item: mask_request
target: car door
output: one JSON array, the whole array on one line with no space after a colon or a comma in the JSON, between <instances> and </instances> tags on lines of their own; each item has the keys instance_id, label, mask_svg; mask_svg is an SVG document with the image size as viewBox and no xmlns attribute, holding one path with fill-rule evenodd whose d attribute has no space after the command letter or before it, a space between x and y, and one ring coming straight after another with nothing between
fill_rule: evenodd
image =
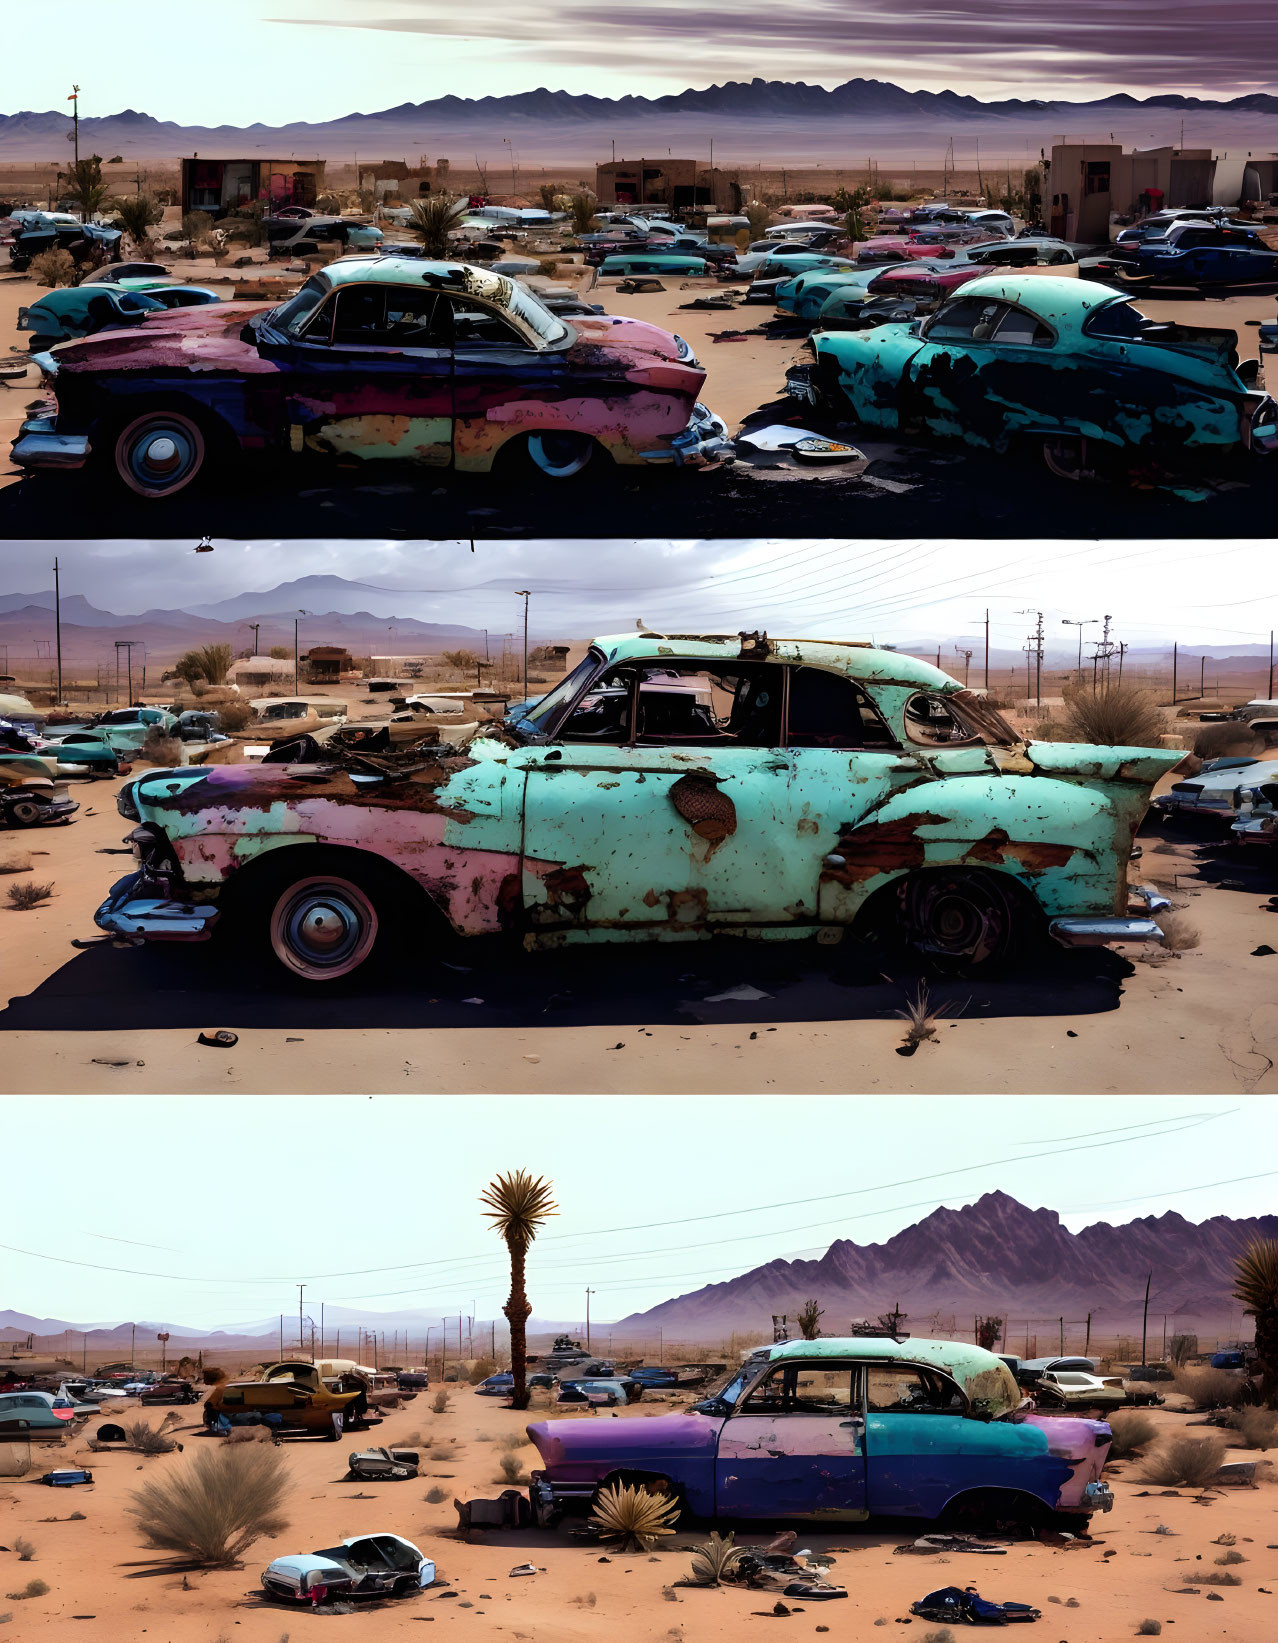
<instances>
[{"instance_id":1,"label":"car door","mask_svg":"<svg viewBox=\"0 0 1278 1643\"><path fill-rule=\"evenodd\" d=\"M604 670L580 693L551 744L512 753L509 766L525 771L522 900L527 922L540 930L638 930L656 935L718 926L812 923L816 909L811 852L791 848L790 760L781 744L782 668L767 662L709 663L672 660L659 664L635 663Z\"/></svg>"},{"instance_id":2,"label":"car door","mask_svg":"<svg viewBox=\"0 0 1278 1643\"><path fill-rule=\"evenodd\" d=\"M970 1437L979 1441L982 1423L966 1419L966 1403L956 1384L940 1372L906 1363L890 1363L879 1360L863 1365L865 1393L865 1454L868 1509L875 1514L929 1519L940 1515L947 1502L964 1489L987 1481L980 1466L972 1467L967 1458Z\"/></svg>"},{"instance_id":3,"label":"car door","mask_svg":"<svg viewBox=\"0 0 1278 1643\"><path fill-rule=\"evenodd\" d=\"M815 1357L810 1361L786 1360L775 1364L746 1394L720 1428L715 1465L715 1512L720 1517L765 1518L818 1518L824 1521L860 1521L868 1516L862 1375L852 1361Z\"/></svg>"},{"instance_id":4,"label":"car door","mask_svg":"<svg viewBox=\"0 0 1278 1643\"><path fill-rule=\"evenodd\" d=\"M909 360L901 390L902 424L1000 449L1015 429L1038 432L1062 427L1061 372L1051 369L1056 335L1041 319L1013 304L961 293L942 305L922 330L922 345Z\"/></svg>"},{"instance_id":5,"label":"car door","mask_svg":"<svg viewBox=\"0 0 1278 1643\"><path fill-rule=\"evenodd\" d=\"M289 425L300 429L309 444L332 454L413 461L432 467L448 466L452 459L453 419L452 360L445 300L434 290L409 285L360 282L340 285L315 311L299 336L269 349L285 370Z\"/></svg>"},{"instance_id":6,"label":"car door","mask_svg":"<svg viewBox=\"0 0 1278 1643\"><path fill-rule=\"evenodd\" d=\"M566 347L536 347L509 319L487 306L458 293L447 293L453 342L454 402L455 416L454 443L455 459L460 469L489 467L493 453L524 423L535 429L545 425L538 410L548 400L557 406L556 425L561 426L573 385Z\"/></svg>"}]
</instances>

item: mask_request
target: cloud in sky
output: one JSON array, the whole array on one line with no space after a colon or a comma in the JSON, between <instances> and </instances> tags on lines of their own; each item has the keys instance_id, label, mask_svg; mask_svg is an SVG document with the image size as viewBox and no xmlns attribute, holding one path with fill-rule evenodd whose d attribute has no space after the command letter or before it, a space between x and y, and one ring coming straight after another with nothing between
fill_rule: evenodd
<instances>
[{"instance_id":1,"label":"cloud in sky","mask_svg":"<svg viewBox=\"0 0 1278 1643\"><path fill-rule=\"evenodd\" d=\"M58 33L66 48L24 64L21 85L7 89L6 107L63 108L72 78L83 83L83 113L112 113L127 106L186 123L319 120L439 97L500 95L545 86L579 93L660 95L732 79L800 79L829 86L856 76L892 80L911 89L952 90L987 97L1087 98L1127 90L1141 96L1170 90L1223 98L1278 84L1278 9L1268 0L1081 0L1064 8L1023 0L833 0L736 0L727 10L665 0L609 6L571 4L550 13L532 0L510 0L498 9L465 11L436 0L224 0L216 28L201 39L199 73L188 70L167 31L121 32L108 12L89 0L60 0Z\"/></svg>"},{"instance_id":2,"label":"cloud in sky","mask_svg":"<svg viewBox=\"0 0 1278 1643\"><path fill-rule=\"evenodd\" d=\"M44 563L61 558L63 593L78 592L100 608L124 614L207 605L244 591L266 591L297 577L326 574L361 583L338 608L514 632L522 606L514 590L532 588L531 628L538 637L581 637L632 629L637 621L672 630L764 628L777 635L874 639L880 643L952 645L976 640L988 605L994 649L1019 649L1033 621L1026 609L1043 609L1050 650L1061 655L1076 643L1076 630L1061 628L1064 618L1113 618L1115 634L1137 649L1179 641L1225 652L1243 645L1263 645L1278 620L1278 577L1268 544L1248 541L1195 542L909 541L699 541L692 540L519 542L435 543L353 540L220 542L214 554L195 557L188 542L112 540L48 543ZM38 592L51 586L51 573L26 565L0 571L0 594ZM1206 551L1213 567L1209 585L1203 576ZM263 613L284 607L264 599Z\"/></svg>"}]
</instances>

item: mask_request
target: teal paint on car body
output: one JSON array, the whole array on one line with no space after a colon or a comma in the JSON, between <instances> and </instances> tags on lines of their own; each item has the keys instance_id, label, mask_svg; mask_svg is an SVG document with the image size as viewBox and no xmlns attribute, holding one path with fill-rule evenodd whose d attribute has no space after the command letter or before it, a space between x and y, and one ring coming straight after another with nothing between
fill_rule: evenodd
<instances>
[{"instance_id":1,"label":"teal paint on car body","mask_svg":"<svg viewBox=\"0 0 1278 1643\"><path fill-rule=\"evenodd\" d=\"M1127 859L1154 782L1182 758L1178 751L1025 742L975 693L926 661L861 643L644 632L601 637L571 674L540 700L518 705L502 730L476 736L465 748L424 746L383 763L230 765L150 773L123 790L121 811L164 838L146 870L178 900L218 900L268 858L274 871L295 858L301 876L313 847L401 875L405 897L417 886L459 935L509 934L536 948L579 942L701 939L730 930L772 940L857 927L886 894L898 898L895 920L910 931L929 916L939 924L926 950L993 951L1029 918L1050 923L1059 940L1071 939L1068 920L1086 919L1099 939L1150 939L1154 926L1127 919ZM953 935L953 898L974 902L976 933Z\"/></svg>"}]
</instances>

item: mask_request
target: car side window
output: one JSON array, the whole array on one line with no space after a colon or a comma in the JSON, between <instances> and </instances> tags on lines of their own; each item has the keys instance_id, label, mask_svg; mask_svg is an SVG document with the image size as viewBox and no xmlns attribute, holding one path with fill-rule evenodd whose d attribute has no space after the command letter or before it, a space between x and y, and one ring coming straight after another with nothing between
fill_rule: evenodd
<instances>
[{"instance_id":1,"label":"car side window","mask_svg":"<svg viewBox=\"0 0 1278 1643\"><path fill-rule=\"evenodd\" d=\"M829 1363L784 1363L778 1365L752 1389L738 1412L744 1414L785 1415L847 1415L859 1412L860 1400L857 1373L849 1364Z\"/></svg>"},{"instance_id":2,"label":"car side window","mask_svg":"<svg viewBox=\"0 0 1278 1643\"><path fill-rule=\"evenodd\" d=\"M640 668L635 740L642 745L779 747L781 743L782 670L771 664L745 664L725 668L709 664L646 665Z\"/></svg>"},{"instance_id":3,"label":"car side window","mask_svg":"<svg viewBox=\"0 0 1278 1643\"><path fill-rule=\"evenodd\" d=\"M482 346L527 347L525 340L515 328L499 315L465 297L454 295L446 299L450 307L454 346L461 347Z\"/></svg>"},{"instance_id":4,"label":"car side window","mask_svg":"<svg viewBox=\"0 0 1278 1643\"><path fill-rule=\"evenodd\" d=\"M896 744L887 726L859 686L845 676L810 666L798 666L790 671L787 737L788 746L843 749L890 748Z\"/></svg>"},{"instance_id":5,"label":"car side window","mask_svg":"<svg viewBox=\"0 0 1278 1643\"><path fill-rule=\"evenodd\" d=\"M1019 308L1009 307L998 324L994 336L996 343L1024 346L1050 346L1055 339L1052 330L1035 316Z\"/></svg>"},{"instance_id":6,"label":"car side window","mask_svg":"<svg viewBox=\"0 0 1278 1643\"><path fill-rule=\"evenodd\" d=\"M944 305L937 313L927 329L926 337L929 342L987 341L991 339L1006 311L1006 305L991 300L972 297L961 297Z\"/></svg>"},{"instance_id":7,"label":"car side window","mask_svg":"<svg viewBox=\"0 0 1278 1643\"><path fill-rule=\"evenodd\" d=\"M946 1377L914 1366L875 1363L866 1367L866 1406L870 1414L913 1413L962 1414L965 1407L963 1396L956 1385Z\"/></svg>"},{"instance_id":8,"label":"car side window","mask_svg":"<svg viewBox=\"0 0 1278 1643\"><path fill-rule=\"evenodd\" d=\"M361 284L344 287L338 291L331 335L332 345L339 346L422 348L447 346L447 334L443 327L440 297L433 291L399 287Z\"/></svg>"},{"instance_id":9,"label":"car side window","mask_svg":"<svg viewBox=\"0 0 1278 1643\"><path fill-rule=\"evenodd\" d=\"M605 745L620 745L630 741L630 719L633 684L632 670L616 669L600 677L576 703L560 728L556 739L563 742L593 742Z\"/></svg>"}]
</instances>

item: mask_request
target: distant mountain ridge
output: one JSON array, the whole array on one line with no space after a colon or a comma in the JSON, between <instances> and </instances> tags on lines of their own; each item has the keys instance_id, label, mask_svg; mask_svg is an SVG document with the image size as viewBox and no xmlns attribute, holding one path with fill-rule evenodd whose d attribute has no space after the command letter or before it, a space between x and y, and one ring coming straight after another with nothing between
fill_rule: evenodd
<instances>
[{"instance_id":1,"label":"distant mountain ridge","mask_svg":"<svg viewBox=\"0 0 1278 1643\"><path fill-rule=\"evenodd\" d=\"M1131 1327L1140 1320L1147 1273L1151 1275L1150 1318L1165 1314L1189 1323L1224 1319L1231 1311L1234 1259L1253 1239L1278 1239L1278 1214L1237 1220L1219 1215L1196 1225L1174 1211L1115 1226L1102 1221L1071 1234L1054 1210L1029 1208L1003 1192L993 1192L960 1209L940 1208L881 1244L862 1245L837 1239L820 1259L767 1262L725 1282L709 1285L616 1322L615 1336L681 1332L686 1338L769 1327L772 1313L794 1314L804 1299L814 1296L825 1310L824 1332L836 1336L853 1317L873 1317L899 1303L916 1329L926 1331L926 1318L939 1313L969 1320L976 1311L1044 1319L1092 1315L1099 1331Z\"/></svg>"},{"instance_id":2,"label":"distant mountain ridge","mask_svg":"<svg viewBox=\"0 0 1278 1643\"><path fill-rule=\"evenodd\" d=\"M368 112L356 111L325 120L246 125L194 125L159 119L137 110L80 118L81 141L134 156L171 156L216 144L224 155L238 143L246 153L265 154L272 143L283 153L310 146L420 141L426 134L443 140L450 131L498 139L516 127L530 160L543 157L527 145L541 128L558 143L572 145L574 126L581 142L601 143L608 128L628 142L648 129L689 136L700 122L732 121L715 139L727 164L734 127L740 126L742 139L755 127L780 120L800 122L796 140L811 140L811 128L837 121L843 136L896 122L907 137L919 122L934 128L944 122L1014 131L1055 118L1074 129L1091 120L1108 131L1125 117L1139 116L1128 139L1149 142L1148 115L1153 112L1216 119L1222 134L1259 134L1262 128L1238 123L1278 113L1278 96L1260 91L1225 100L1167 92L1141 99L1124 92L1094 100L1014 98L988 101L952 91L910 91L889 81L854 78L831 87L799 81L768 80L760 77L651 97L628 95L612 98L540 87L516 94L467 98L449 95ZM63 140L69 124L64 110L22 111L0 116L0 156L48 159L46 145Z\"/></svg>"}]
</instances>

